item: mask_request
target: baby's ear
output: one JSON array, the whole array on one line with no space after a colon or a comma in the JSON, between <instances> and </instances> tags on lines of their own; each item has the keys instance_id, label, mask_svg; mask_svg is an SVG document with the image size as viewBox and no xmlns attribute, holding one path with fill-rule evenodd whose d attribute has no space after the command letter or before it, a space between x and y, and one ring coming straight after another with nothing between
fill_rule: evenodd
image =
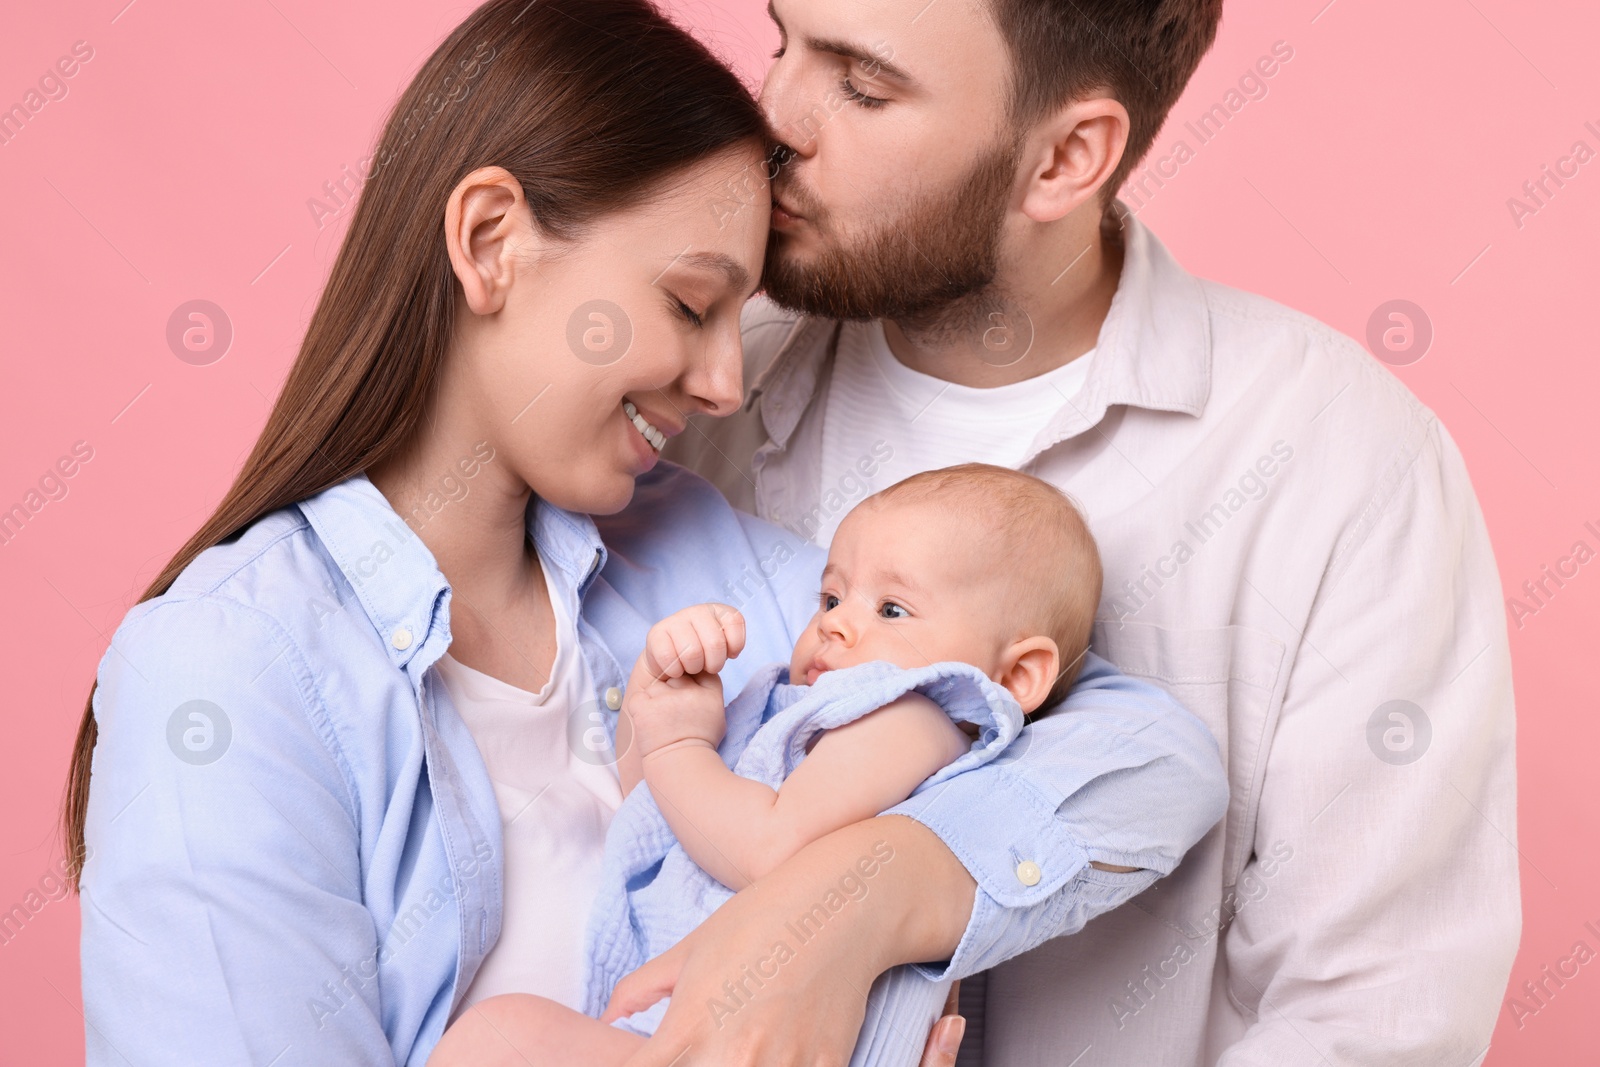
<instances>
[{"instance_id":1,"label":"baby's ear","mask_svg":"<svg viewBox=\"0 0 1600 1067\"><path fill-rule=\"evenodd\" d=\"M1060 672L1060 656L1055 642L1048 637L1036 636L1016 641L1006 651L997 681L1011 693L1026 715L1035 711L1047 698Z\"/></svg>"}]
</instances>

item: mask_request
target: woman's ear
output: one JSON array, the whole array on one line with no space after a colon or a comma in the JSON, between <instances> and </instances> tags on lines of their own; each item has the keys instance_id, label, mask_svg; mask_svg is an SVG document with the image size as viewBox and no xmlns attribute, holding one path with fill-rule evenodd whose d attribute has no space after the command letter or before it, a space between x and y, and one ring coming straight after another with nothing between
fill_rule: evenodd
<instances>
[{"instance_id":1,"label":"woman's ear","mask_svg":"<svg viewBox=\"0 0 1600 1067\"><path fill-rule=\"evenodd\" d=\"M1027 137L1026 146L1033 168L1023 201L1022 212L1038 223L1055 221L1092 199L1117 168L1127 145L1130 123L1126 108L1118 101L1106 96L1073 101L1036 125Z\"/></svg>"},{"instance_id":2,"label":"woman's ear","mask_svg":"<svg viewBox=\"0 0 1600 1067\"><path fill-rule=\"evenodd\" d=\"M475 169L459 182L447 200L445 216L445 239L452 268L461 285L468 305L475 314L486 315L502 310L528 244L536 238L531 217L520 182L503 167L494 166Z\"/></svg>"},{"instance_id":3,"label":"woman's ear","mask_svg":"<svg viewBox=\"0 0 1600 1067\"><path fill-rule=\"evenodd\" d=\"M1005 653L997 682L1009 691L1017 701L1025 714L1033 712L1045 701L1060 672L1060 658L1055 641L1043 636L1035 636L1013 643Z\"/></svg>"}]
</instances>

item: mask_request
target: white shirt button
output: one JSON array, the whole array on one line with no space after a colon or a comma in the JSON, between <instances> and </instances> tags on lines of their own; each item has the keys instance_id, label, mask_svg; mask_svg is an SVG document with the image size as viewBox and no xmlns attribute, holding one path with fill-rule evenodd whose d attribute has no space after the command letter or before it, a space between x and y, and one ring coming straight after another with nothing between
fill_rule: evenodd
<instances>
[{"instance_id":1,"label":"white shirt button","mask_svg":"<svg viewBox=\"0 0 1600 1067\"><path fill-rule=\"evenodd\" d=\"M1030 887L1040 883L1042 872L1038 864L1029 859L1018 864L1016 868L1016 875L1021 883Z\"/></svg>"},{"instance_id":2,"label":"white shirt button","mask_svg":"<svg viewBox=\"0 0 1600 1067\"><path fill-rule=\"evenodd\" d=\"M411 631L405 627L399 627L393 631L391 638L391 642L394 648L402 651L407 649L411 646L413 638Z\"/></svg>"},{"instance_id":3,"label":"white shirt button","mask_svg":"<svg viewBox=\"0 0 1600 1067\"><path fill-rule=\"evenodd\" d=\"M622 701L622 693L620 688L614 686L609 688L605 691L604 698L606 705L609 709L614 711L619 709Z\"/></svg>"}]
</instances>

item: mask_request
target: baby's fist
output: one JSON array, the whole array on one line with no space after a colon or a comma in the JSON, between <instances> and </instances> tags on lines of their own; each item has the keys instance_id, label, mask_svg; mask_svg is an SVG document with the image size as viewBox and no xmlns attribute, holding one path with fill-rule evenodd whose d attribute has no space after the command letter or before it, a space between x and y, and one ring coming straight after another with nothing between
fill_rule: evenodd
<instances>
[{"instance_id":1,"label":"baby's fist","mask_svg":"<svg viewBox=\"0 0 1600 1067\"><path fill-rule=\"evenodd\" d=\"M719 673L729 659L736 657L742 652L746 639L745 620L738 610L726 604L704 603L681 610L655 624L648 633L640 663L648 677L659 680L710 673Z\"/></svg>"},{"instance_id":2,"label":"baby's fist","mask_svg":"<svg viewBox=\"0 0 1600 1067\"><path fill-rule=\"evenodd\" d=\"M641 757L686 741L697 741L715 749L725 734L726 721L721 680L715 673L705 672L649 682L645 685L632 687L624 700L623 711L628 720Z\"/></svg>"}]
</instances>

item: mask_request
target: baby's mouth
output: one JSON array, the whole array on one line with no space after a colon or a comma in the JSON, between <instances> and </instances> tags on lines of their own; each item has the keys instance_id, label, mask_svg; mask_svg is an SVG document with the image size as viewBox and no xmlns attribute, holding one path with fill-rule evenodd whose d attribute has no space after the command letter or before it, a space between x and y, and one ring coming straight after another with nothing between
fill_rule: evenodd
<instances>
[{"instance_id":1,"label":"baby's mouth","mask_svg":"<svg viewBox=\"0 0 1600 1067\"><path fill-rule=\"evenodd\" d=\"M655 451L660 452L667 440L666 435L642 416L635 405L631 401L623 400L622 409L633 425Z\"/></svg>"}]
</instances>

